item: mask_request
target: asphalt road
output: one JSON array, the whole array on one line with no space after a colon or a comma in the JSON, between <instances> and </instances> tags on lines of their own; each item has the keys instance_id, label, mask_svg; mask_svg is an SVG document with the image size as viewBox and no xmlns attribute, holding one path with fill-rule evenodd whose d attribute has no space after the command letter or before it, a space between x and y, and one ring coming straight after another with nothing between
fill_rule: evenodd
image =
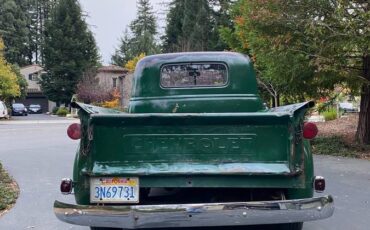
<instances>
[{"instance_id":1,"label":"asphalt road","mask_svg":"<svg viewBox=\"0 0 370 230\"><path fill-rule=\"evenodd\" d=\"M59 191L59 180L64 177L71 177L73 159L78 142L70 140L66 134L67 125L75 120L51 117L46 115L31 115L27 117L18 117L10 121L0 120L0 160L5 167L16 180L20 187L20 196L16 204L10 211L0 218L0 230L32 229L45 230L57 230L72 229L85 230L89 228L69 225L57 220L53 213L52 206L55 199L67 202L74 202L73 196L62 196ZM333 157L315 156L316 174L325 176L327 180L327 189L325 193L334 195L336 209L333 217L325 220L305 223L304 230L370 230L370 161L366 161Z\"/></svg>"}]
</instances>

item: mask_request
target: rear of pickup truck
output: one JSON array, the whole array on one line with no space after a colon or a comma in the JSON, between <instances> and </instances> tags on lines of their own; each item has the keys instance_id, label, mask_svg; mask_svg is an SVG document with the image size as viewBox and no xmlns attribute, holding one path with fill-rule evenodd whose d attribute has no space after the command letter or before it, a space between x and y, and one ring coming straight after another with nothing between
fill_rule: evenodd
<instances>
[{"instance_id":1,"label":"rear of pickup truck","mask_svg":"<svg viewBox=\"0 0 370 230\"><path fill-rule=\"evenodd\" d=\"M222 59L230 60L217 67L220 58L216 55L203 53L192 56L193 63L189 64L189 55L165 57L158 55L145 60L137 67L129 113L125 113L80 103L73 103L74 107L79 108L80 126L76 126L81 137L80 146L75 159L73 179L63 180L61 186L67 194L73 188L77 204L67 204L56 201L54 207L56 216L63 221L74 224L90 226L94 229L112 228L131 229L259 225L264 224L279 224L286 229L302 229L302 222L326 218L333 214L333 199L329 196L313 198L314 190L322 191L325 183L323 178L314 176L312 156L307 138L312 138L317 130L303 123L305 112L313 106L313 101L269 109L264 109L257 94L255 79L247 59L232 53ZM224 87L188 87L182 88L177 85L172 90L165 87L177 83L171 79L166 82L155 82L164 71L169 78L169 71L179 69L189 71L183 76L191 76L191 84L215 82L202 79L202 74L215 77L220 81L217 71L228 71ZM245 73L252 76L237 84L238 74L243 68L244 63L246 67ZM153 85L160 89L156 96ZM209 60L205 57L214 57Z\"/></svg>"}]
</instances>

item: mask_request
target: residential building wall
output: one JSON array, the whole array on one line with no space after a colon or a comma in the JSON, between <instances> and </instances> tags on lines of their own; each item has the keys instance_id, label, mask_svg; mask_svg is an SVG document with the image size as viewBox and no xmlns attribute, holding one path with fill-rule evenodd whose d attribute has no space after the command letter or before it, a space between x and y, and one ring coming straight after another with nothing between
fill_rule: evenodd
<instances>
[{"instance_id":1,"label":"residential building wall","mask_svg":"<svg viewBox=\"0 0 370 230\"><path fill-rule=\"evenodd\" d=\"M105 89L112 90L116 89L120 92L121 98L121 103L120 103L123 108L128 105L128 99L129 101L128 95L130 94L131 90L131 79L132 77L125 68L113 65L109 65L111 66L104 66L98 69L96 77L99 81L99 85L103 87Z\"/></svg>"},{"instance_id":2,"label":"residential building wall","mask_svg":"<svg viewBox=\"0 0 370 230\"><path fill-rule=\"evenodd\" d=\"M20 69L21 74L23 75L26 80L28 84L28 85L27 89L34 92L41 92L41 90L40 86L38 82L42 74L44 73L43 68L38 65L28 65L30 66L26 66Z\"/></svg>"},{"instance_id":3,"label":"residential building wall","mask_svg":"<svg viewBox=\"0 0 370 230\"><path fill-rule=\"evenodd\" d=\"M114 72L102 71L98 71L97 75L96 76L99 80L99 84L105 88L105 89L109 89L120 88L120 84L119 79L125 73L119 72Z\"/></svg>"},{"instance_id":4,"label":"residential building wall","mask_svg":"<svg viewBox=\"0 0 370 230\"><path fill-rule=\"evenodd\" d=\"M27 94L26 98L24 99L17 99L14 101L21 103L22 103L26 106L28 106L32 104L40 104L44 113L47 112L51 112L52 110L56 105L56 103L48 100L44 94L43 95L39 82L40 78L41 80L41 75L45 73L45 72L41 66L34 64L32 65L27 66L20 68L20 72L27 82L28 85L26 90Z\"/></svg>"},{"instance_id":5,"label":"residential building wall","mask_svg":"<svg viewBox=\"0 0 370 230\"><path fill-rule=\"evenodd\" d=\"M129 101L131 97L132 84L133 80L133 73L129 73L123 78L122 83L123 86L121 91L122 99L122 106L124 109L128 109Z\"/></svg>"}]
</instances>

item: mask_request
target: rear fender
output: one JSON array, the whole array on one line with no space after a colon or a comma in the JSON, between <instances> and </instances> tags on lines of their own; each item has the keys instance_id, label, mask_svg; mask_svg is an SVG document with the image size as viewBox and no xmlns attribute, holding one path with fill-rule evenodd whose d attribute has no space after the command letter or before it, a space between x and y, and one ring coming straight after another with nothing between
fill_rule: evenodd
<instances>
[{"instance_id":1,"label":"rear fender","mask_svg":"<svg viewBox=\"0 0 370 230\"><path fill-rule=\"evenodd\" d=\"M294 143L291 159L294 167L299 167L303 173L300 177L304 182L306 188L292 189L287 189L287 199L294 199L309 198L313 196L313 190L312 183L314 175L313 160L311 150L311 146L309 140L304 139L302 134L303 130L304 117L307 111L315 105L313 101L306 102L285 106L283 106L271 109L270 111L277 112L283 112L290 111L294 132Z\"/></svg>"}]
</instances>

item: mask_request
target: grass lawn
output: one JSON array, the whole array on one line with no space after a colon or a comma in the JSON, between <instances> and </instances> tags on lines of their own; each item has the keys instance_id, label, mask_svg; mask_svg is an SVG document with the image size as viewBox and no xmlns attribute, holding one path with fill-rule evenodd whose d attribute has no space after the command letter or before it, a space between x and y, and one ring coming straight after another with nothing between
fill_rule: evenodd
<instances>
[{"instance_id":1,"label":"grass lawn","mask_svg":"<svg viewBox=\"0 0 370 230\"><path fill-rule=\"evenodd\" d=\"M18 196L18 191L19 193L18 187L16 184L3 168L1 162L0 164L0 215L14 204Z\"/></svg>"}]
</instances>

